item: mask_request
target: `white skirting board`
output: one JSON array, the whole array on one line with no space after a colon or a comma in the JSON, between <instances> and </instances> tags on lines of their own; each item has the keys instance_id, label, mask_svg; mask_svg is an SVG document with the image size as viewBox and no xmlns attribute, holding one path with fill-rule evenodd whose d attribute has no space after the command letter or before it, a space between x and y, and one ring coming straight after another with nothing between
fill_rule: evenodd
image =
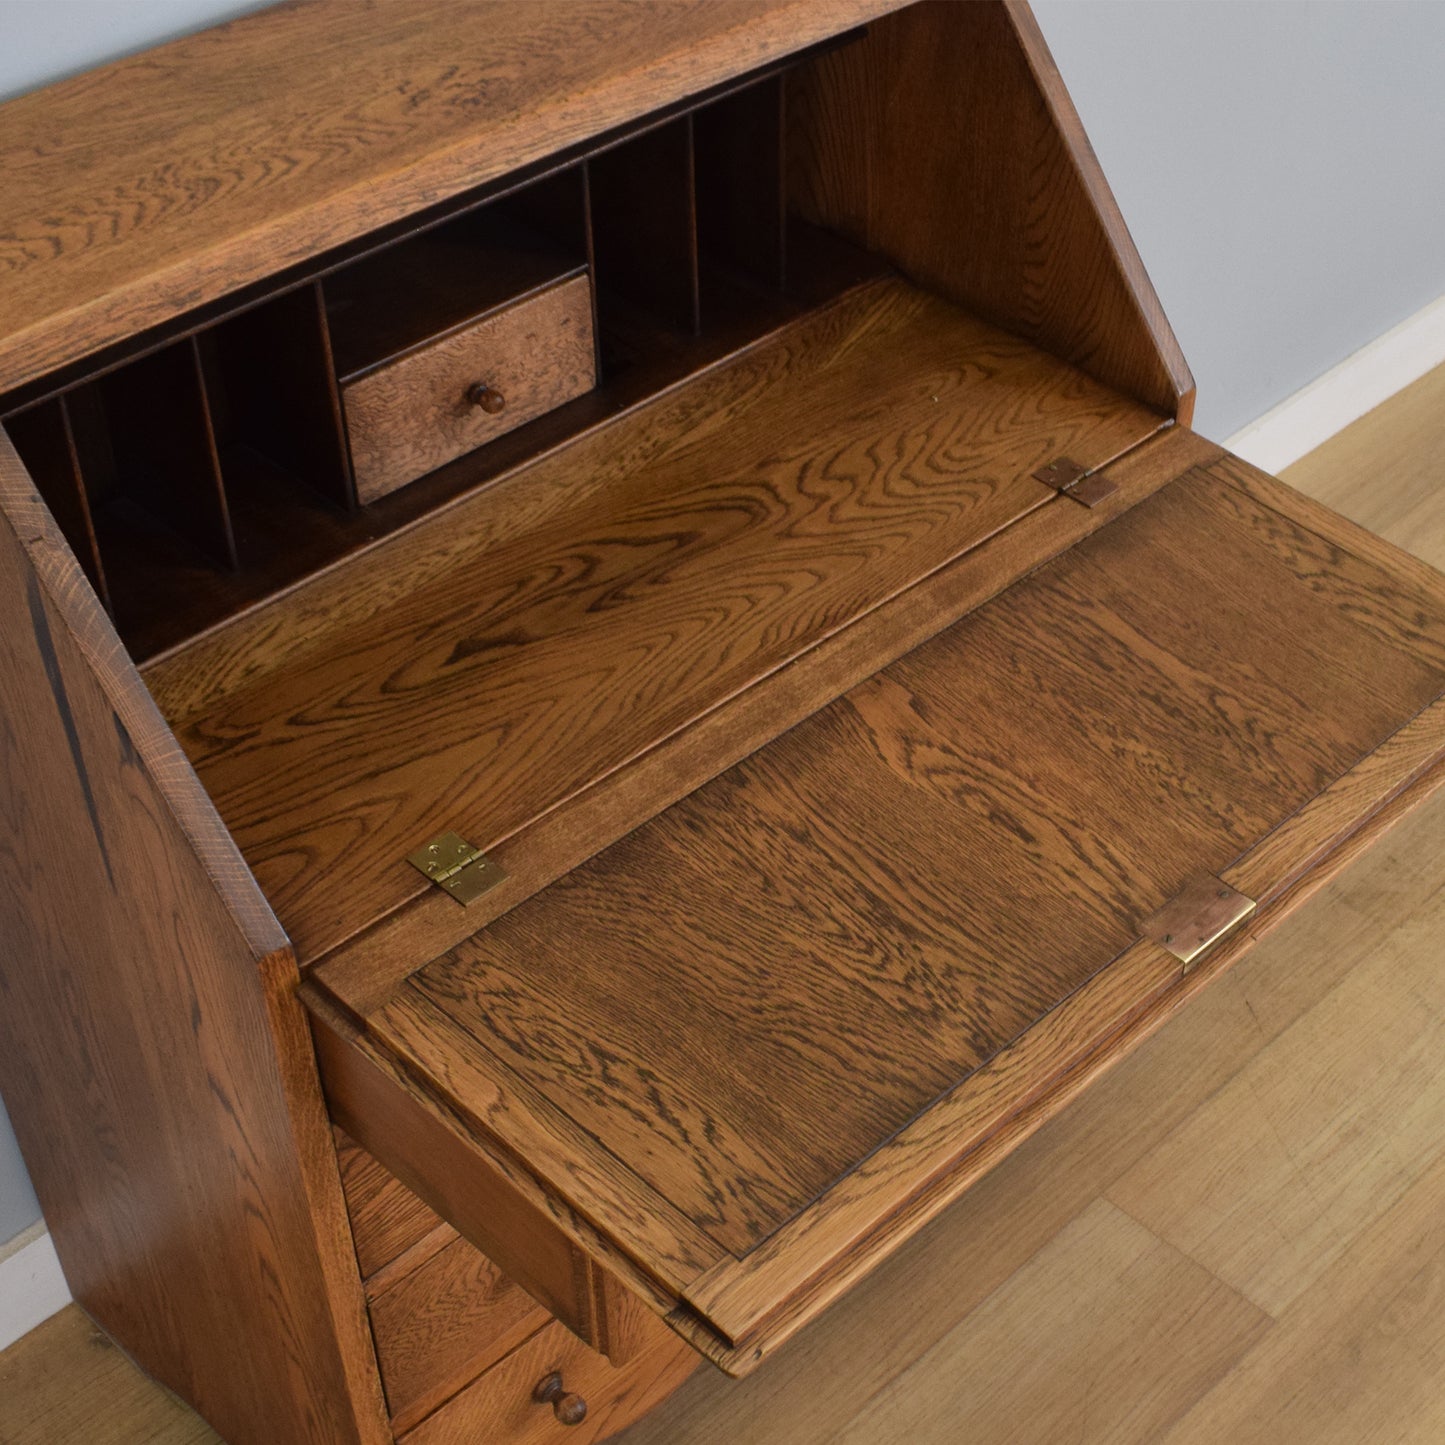
<instances>
[{"instance_id":1,"label":"white skirting board","mask_svg":"<svg viewBox=\"0 0 1445 1445\"><path fill-rule=\"evenodd\" d=\"M1398 391L1445 361L1445 296L1441 298L1369 344L1226 440L1227 448L1263 470L1276 472L1310 451ZM65 1306L71 1297L48 1233L40 1223L0 1249L0 1350Z\"/></svg>"},{"instance_id":2,"label":"white skirting board","mask_svg":"<svg viewBox=\"0 0 1445 1445\"><path fill-rule=\"evenodd\" d=\"M1225 447L1264 471L1278 472L1414 381L1445 362L1445 299L1444 295L1370 343L1224 441Z\"/></svg>"},{"instance_id":3,"label":"white skirting board","mask_svg":"<svg viewBox=\"0 0 1445 1445\"><path fill-rule=\"evenodd\" d=\"M0 1248L0 1349L6 1348L69 1303L71 1296L50 1236L41 1222Z\"/></svg>"}]
</instances>

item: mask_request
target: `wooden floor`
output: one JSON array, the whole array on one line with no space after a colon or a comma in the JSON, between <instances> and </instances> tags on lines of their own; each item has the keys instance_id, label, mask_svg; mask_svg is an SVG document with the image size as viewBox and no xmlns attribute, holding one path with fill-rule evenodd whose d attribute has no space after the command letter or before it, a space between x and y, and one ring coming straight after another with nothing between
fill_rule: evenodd
<instances>
[{"instance_id":1,"label":"wooden floor","mask_svg":"<svg viewBox=\"0 0 1445 1445\"><path fill-rule=\"evenodd\" d=\"M1245 961L822 1320L742 1384L700 1371L670 1402L622 1438L626 1445L1121 1445L1128 1441L1168 1445L1388 1445L1445 1441L1445 796L1441 794L1294 917ZM218 1438L139 1374L71 1307L0 1356L0 1445L186 1445ZM1285 474L1287 480L1443 568L1445 557L1445 368L1409 388Z\"/></svg>"}]
</instances>

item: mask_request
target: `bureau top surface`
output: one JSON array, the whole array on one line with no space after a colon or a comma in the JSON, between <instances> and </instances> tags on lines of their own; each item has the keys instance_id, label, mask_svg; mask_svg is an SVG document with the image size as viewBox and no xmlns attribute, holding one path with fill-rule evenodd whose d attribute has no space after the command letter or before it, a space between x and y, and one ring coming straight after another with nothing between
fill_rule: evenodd
<instances>
[{"instance_id":1,"label":"bureau top surface","mask_svg":"<svg viewBox=\"0 0 1445 1445\"><path fill-rule=\"evenodd\" d=\"M896 6L896 0L396 0L309 0L282 4L78 76L0 105L0 168L7 198L0 233L0 393L379 227L838 33Z\"/></svg>"}]
</instances>

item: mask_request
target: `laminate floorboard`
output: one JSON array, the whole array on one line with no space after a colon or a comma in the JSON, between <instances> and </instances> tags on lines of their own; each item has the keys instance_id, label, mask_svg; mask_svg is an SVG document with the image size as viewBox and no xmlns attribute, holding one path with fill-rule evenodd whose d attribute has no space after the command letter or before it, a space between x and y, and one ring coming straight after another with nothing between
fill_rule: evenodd
<instances>
[{"instance_id":1,"label":"laminate floorboard","mask_svg":"<svg viewBox=\"0 0 1445 1445\"><path fill-rule=\"evenodd\" d=\"M1438 795L1292 917L1243 962L774 1359L741 1384L705 1370L620 1440L621 1445L1036 1445L1144 1441L1175 1445L1412 1445L1445 1440L1445 1071L1438 1067L1445 1006L1445 798ZM189 1445L218 1438L100 1339L73 1305L0 1356L0 1441L5 1445ZM1286 480L1437 565L1445 567L1445 495L1438 458L1445 435L1445 367L1393 398L1285 473Z\"/></svg>"}]
</instances>

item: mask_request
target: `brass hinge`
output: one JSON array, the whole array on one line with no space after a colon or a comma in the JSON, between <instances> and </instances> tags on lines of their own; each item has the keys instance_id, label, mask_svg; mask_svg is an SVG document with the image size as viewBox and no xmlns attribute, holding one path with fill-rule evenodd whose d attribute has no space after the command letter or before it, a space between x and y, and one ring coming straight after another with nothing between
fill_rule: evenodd
<instances>
[{"instance_id":1,"label":"brass hinge","mask_svg":"<svg viewBox=\"0 0 1445 1445\"><path fill-rule=\"evenodd\" d=\"M408 856L407 861L465 906L470 905L506 878L507 874L500 864L488 859L479 848L467 842L454 832L446 832Z\"/></svg>"},{"instance_id":2,"label":"brass hinge","mask_svg":"<svg viewBox=\"0 0 1445 1445\"><path fill-rule=\"evenodd\" d=\"M1211 874L1202 873L1190 879L1181 891L1146 921L1142 929L1144 936L1158 942L1184 964L1186 972L1204 952L1256 910L1257 903Z\"/></svg>"},{"instance_id":3,"label":"brass hinge","mask_svg":"<svg viewBox=\"0 0 1445 1445\"><path fill-rule=\"evenodd\" d=\"M1031 474L1037 480L1084 506L1092 508L1117 491L1117 485L1098 473L1090 471L1066 456L1061 456Z\"/></svg>"}]
</instances>

